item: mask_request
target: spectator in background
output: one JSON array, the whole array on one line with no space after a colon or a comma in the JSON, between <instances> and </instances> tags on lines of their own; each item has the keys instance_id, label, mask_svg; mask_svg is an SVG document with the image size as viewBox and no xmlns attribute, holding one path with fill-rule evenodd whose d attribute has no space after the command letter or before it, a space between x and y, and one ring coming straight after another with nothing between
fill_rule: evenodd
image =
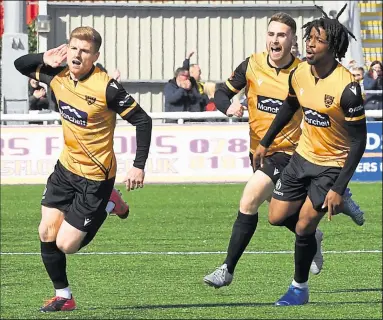
<instances>
[{"instance_id":1,"label":"spectator in background","mask_svg":"<svg viewBox=\"0 0 383 320\"><path fill-rule=\"evenodd\" d=\"M364 90L383 90L382 77L383 73L382 72L382 63L378 61L375 61L371 63L369 70L365 75L363 81L364 86ZM375 93L366 93L366 97L365 99L364 106L366 110L382 110L382 93L379 94ZM368 120L374 120L369 118L368 118Z\"/></svg>"},{"instance_id":2,"label":"spectator in background","mask_svg":"<svg viewBox=\"0 0 383 320\"><path fill-rule=\"evenodd\" d=\"M205 111L205 107L206 103L201 95L198 90L198 86L196 80L190 76L189 70L184 68L178 68L175 72L175 77L168 82L165 86L164 90L165 102L165 112L181 112L185 111L194 112L198 112ZM169 120L165 122L171 123L175 123L177 121Z\"/></svg>"},{"instance_id":3,"label":"spectator in background","mask_svg":"<svg viewBox=\"0 0 383 320\"><path fill-rule=\"evenodd\" d=\"M360 84L362 91L362 95L364 101L366 97L365 97L363 81L364 77L364 68L362 67L357 67L355 66L350 69L351 74L354 76L355 81L356 81Z\"/></svg>"},{"instance_id":4,"label":"spectator in background","mask_svg":"<svg viewBox=\"0 0 383 320\"><path fill-rule=\"evenodd\" d=\"M299 59L303 58L302 57L301 53L299 51L299 47L297 42L295 42L292 47L291 50L291 54L295 57Z\"/></svg>"},{"instance_id":5,"label":"spectator in background","mask_svg":"<svg viewBox=\"0 0 383 320\"><path fill-rule=\"evenodd\" d=\"M197 64L190 64L190 59L194 54L196 52L192 51L187 55L187 56L183 62L183 68L188 69L190 73L190 76L194 78L196 81L198 86L198 90L201 95L205 94L204 93L204 82L201 81L201 69L199 65Z\"/></svg>"},{"instance_id":6,"label":"spectator in background","mask_svg":"<svg viewBox=\"0 0 383 320\"><path fill-rule=\"evenodd\" d=\"M38 81L34 79L30 79L29 82L28 86L29 98L29 110L48 110L49 108L49 102L46 96L46 89L40 85Z\"/></svg>"},{"instance_id":7,"label":"spectator in background","mask_svg":"<svg viewBox=\"0 0 383 320\"><path fill-rule=\"evenodd\" d=\"M354 77L355 81L359 82L361 84L363 82L364 74L364 68L362 67L354 67L350 69L350 71Z\"/></svg>"}]
</instances>

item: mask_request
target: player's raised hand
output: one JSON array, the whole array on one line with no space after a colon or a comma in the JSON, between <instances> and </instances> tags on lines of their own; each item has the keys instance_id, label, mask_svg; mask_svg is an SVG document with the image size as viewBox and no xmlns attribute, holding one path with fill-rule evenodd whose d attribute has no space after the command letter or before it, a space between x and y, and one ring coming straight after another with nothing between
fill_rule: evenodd
<instances>
[{"instance_id":1,"label":"player's raised hand","mask_svg":"<svg viewBox=\"0 0 383 320\"><path fill-rule=\"evenodd\" d=\"M268 149L263 146L259 144L253 155L253 163L252 163L254 170L257 170L259 168L263 168L264 163L264 159L267 153L267 151Z\"/></svg>"},{"instance_id":2,"label":"player's raised hand","mask_svg":"<svg viewBox=\"0 0 383 320\"><path fill-rule=\"evenodd\" d=\"M123 181L125 183L127 191L133 190L137 188L142 188L144 184L144 181L145 173L143 169L135 168L137 167L132 167L128 172L126 176Z\"/></svg>"},{"instance_id":3,"label":"player's raised hand","mask_svg":"<svg viewBox=\"0 0 383 320\"><path fill-rule=\"evenodd\" d=\"M340 212L343 205L343 197L334 191L330 189L326 196L326 197L322 206L323 209L328 207L328 221L331 221L333 215L335 215Z\"/></svg>"},{"instance_id":4,"label":"player's raised hand","mask_svg":"<svg viewBox=\"0 0 383 320\"><path fill-rule=\"evenodd\" d=\"M67 44L63 44L58 47L49 50L45 52L43 57L44 63L45 64L55 68L61 65L62 62L66 60L67 56Z\"/></svg>"},{"instance_id":5,"label":"player's raised hand","mask_svg":"<svg viewBox=\"0 0 383 320\"><path fill-rule=\"evenodd\" d=\"M243 115L245 108L245 107L241 105L241 104L238 100L234 100L227 110L226 113L227 116L232 117L230 116L235 116L241 118Z\"/></svg>"}]
</instances>

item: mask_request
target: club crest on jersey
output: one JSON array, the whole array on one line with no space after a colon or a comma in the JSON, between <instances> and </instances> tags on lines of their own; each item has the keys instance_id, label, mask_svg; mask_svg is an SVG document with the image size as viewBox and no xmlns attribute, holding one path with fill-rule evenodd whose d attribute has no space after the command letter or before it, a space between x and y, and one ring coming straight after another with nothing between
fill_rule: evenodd
<instances>
[{"instance_id":1,"label":"club crest on jersey","mask_svg":"<svg viewBox=\"0 0 383 320\"><path fill-rule=\"evenodd\" d=\"M88 105L91 105L95 103L96 99L97 98L86 95L85 97L85 101L86 100Z\"/></svg>"},{"instance_id":2,"label":"club crest on jersey","mask_svg":"<svg viewBox=\"0 0 383 320\"><path fill-rule=\"evenodd\" d=\"M324 98L324 102L326 107L327 108L331 107L332 103L333 105L334 97L329 95L325 94Z\"/></svg>"},{"instance_id":3,"label":"club crest on jersey","mask_svg":"<svg viewBox=\"0 0 383 320\"><path fill-rule=\"evenodd\" d=\"M81 127L86 127L87 125L88 115L87 113L76 108L60 100L59 99L58 108L59 106L59 111L63 119Z\"/></svg>"}]
</instances>

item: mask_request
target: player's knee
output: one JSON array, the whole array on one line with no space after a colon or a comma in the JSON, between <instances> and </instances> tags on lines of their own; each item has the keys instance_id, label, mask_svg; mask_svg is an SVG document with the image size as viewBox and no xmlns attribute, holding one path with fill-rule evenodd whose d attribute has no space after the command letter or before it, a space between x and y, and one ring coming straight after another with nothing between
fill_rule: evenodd
<instances>
[{"instance_id":1,"label":"player's knee","mask_svg":"<svg viewBox=\"0 0 383 320\"><path fill-rule=\"evenodd\" d=\"M269 223L274 226L282 226L283 224L284 219L277 214L272 210L269 211L268 219Z\"/></svg>"},{"instance_id":2,"label":"player's knee","mask_svg":"<svg viewBox=\"0 0 383 320\"><path fill-rule=\"evenodd\" d=\"M64 253L67 254L72 254L76 253L79 249L79 246L73 243L66 241L57 241L56 243L58 248Z\"/></svg>"},{"instance_id":3,"label":"player's knee","mask_svg":"<svg viewBox=\"0 0 383 320\"><path fill-rule=\"evenodd\" d=\"M55 240L57 236L58 230L56 230L56 228L54 224L45 224L47 223L40 222L38 229L39 235L40 240L43 242L50 242L55 241Z\"/></svg>"},{"instance_id":4,"label":"player's knee","mask_svg":"<svg viewBox=\"0 0 383 320\"><path fill-rule=\"evenodd\" d=\"M251 196L247 196L243 195L240 201L240 211L245 214L256 214L258 211L259 207L259 203L256 198L257 197Z\"/></svg>"},{"instance_id":5,"label":"player's knee","mask_svg":"<svg viewBox=\"0 0 383 320\"><path fill-rule=\"evenodd\" d=\"M296 227L296 234L300 235L301 236L306 236L314 233L317 227L316 223L313 221L309 219L300 219L297 224Z\"/></svg>"},{"instance_id":6,"label":"player's knee","mask_svg":"<svg viewBox=\"0 0 383 320\"><path fill-rule=\"evenodd\" d=\"M276 226L282 226L282 222L281 220L276 218L277 217L271 216L269 214L268 220L271 225Z\"/></svg>"}]
</instances>

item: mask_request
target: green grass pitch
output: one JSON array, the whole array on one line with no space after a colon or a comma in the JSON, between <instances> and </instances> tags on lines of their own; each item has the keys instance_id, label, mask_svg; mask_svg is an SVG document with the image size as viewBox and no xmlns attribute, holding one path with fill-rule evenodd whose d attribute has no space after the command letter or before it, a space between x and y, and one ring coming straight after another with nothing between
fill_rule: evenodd
<instances>
[{"instance_id":1,"label":"green grass pitch","mask_svg":"<svg viewBox=\"0 0 383 320\"><path fill-rule=\"evenodd\" d=\"M68 278L79 309L72 312L49 314L42 314L37 311L46 299L52 298L54 292L39 255L38 225L40 217L40 201L44 186L1 186L1 319L382 319L382 183L351 183L353 197L365 211L366 223L360 228L344 215L335 216L330 223L324 218L320 225L324 235L323 247L325 261L323 271L317 276L310 276L310 303L306 306L278 308L272 305L286 290L292 279L294 236L283 228L270 226L267 221L267 204L261 207L258 229L237 267L233 282L230 286L216 290L203 284L202 277L222 264L244 184L208 185L148 185L143 189L124 194L131 207L131 215L126 221L114 216L109 217L92 243L77 254L68 256Z\"/></svg>"}]
</instances>

